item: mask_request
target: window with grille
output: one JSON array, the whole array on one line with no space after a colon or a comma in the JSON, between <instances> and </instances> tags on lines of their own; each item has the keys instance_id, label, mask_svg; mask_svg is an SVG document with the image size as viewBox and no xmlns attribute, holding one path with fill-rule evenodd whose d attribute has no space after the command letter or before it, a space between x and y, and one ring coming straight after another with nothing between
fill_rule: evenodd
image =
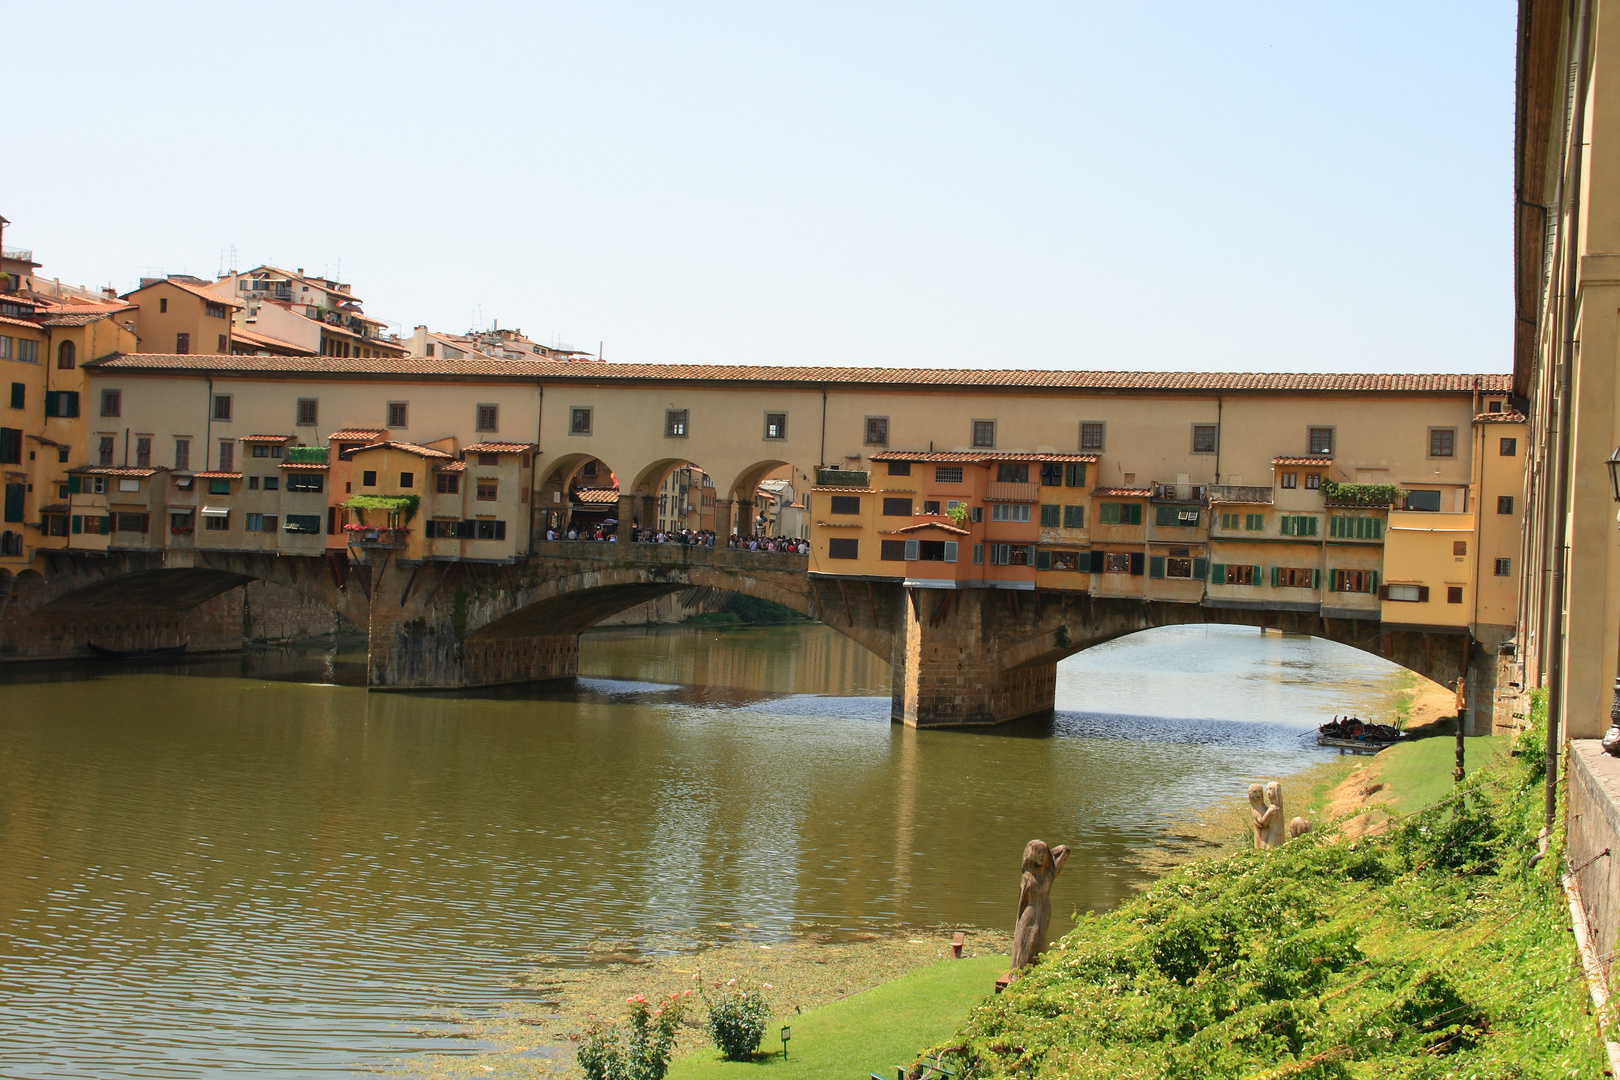
<instances>
[{"instance_id":1,"label":"window with grille","mask_svg":"<svg viewBox=\"0 0 1620 1080\"><path fill-rule=\"evenodd\" d=\"M786 438L787 414L783 413L766 413L765 418L765 438L769 440L781 440Z\"/></svg>"},{"instance_id":2,"label":"window with grille","mask_svg":"<svg viewBox=\"0 0 1620 1080\"><path fill-rule=\"evenodd\" d=\"M1330 427L1309 427L1308 432L1308 452L1314 455L1330 455L1334 453L1334 429Z\"/></svg>"},{"instance_id":3,"label":"window with grille","mask_svg":"<svg viewBox=\"0 0 1620 1080\"><path fill-rule=\"evenodd\" d=\"M407 425L407 404L402 402L390 402L387 406L387 427L404 429Z\"/></svg>"},{"instance_id":4,"label":"window with grille","mask_svg":"<svg viewBox=\"0 0 1620 1080\"><path fill-rule=\"evenodd\" d=\"M864 445L885 447L889 445L889 417L880 417L870 416L865 418L864 431Z\"/></svg>"},{"instance_id":5,"label":"window with grille","mask_svg":"<svg viewBox=\"0 0 1620 1080\"><path fill-rule=\"evenodd\" d=\"M476 430L480 432L494 432L498 430L498 407L493 404L480 404L476 406L475 423Z\"/></svg>"},{"instance_id":6,"label":"window with grille","mask_svg":"<svg viewBox=\"0 0 1620 1080\"><path fill-rule=\"evenodd\" d=\"M963 468L959 466L936 466L934 478L937 483L961 483L963 479Z\"/></svg>"},{"instance_id":7,"label":"window with grille","mask_svg":"<svg viewBox=\"0 0 1620 1080\"><path fill-rule=\"evenodd\" d=\"M232 395L214 395L213 408L213 420L218 421L229 422L232 418Z\"/></svg>"},{"instance_id":8,"label":"window with grille","mask_svg":"<svg viewBox=\"0 0 1620 1080\"><path fill-rule=\"evenodd\" d=\"M972 422L972 446L976 448L993 448L995 444L996 425L994 421L976 420Z\"/></svg>"},{"instance_id":9,"label":"window with grille","mask_svg":"<svg viewBox=\"0 0 1620 1080\"><path fill-rule=\"evenodd\" d=\"M119 417L121 413L121 391L104 389L101 393L101 408L100 415L104 417Z\"/></svg>"},{"instance_id":10,"label":"window with grille","mask_svg":"<svg viewBox=\"0 0 1620 1080\"><path fill-rule=\"evenodd\" d=\"M1216 453L1217 435L1216 425L1193 425L1192 432L1192 449L1193 453L1210 454Z\"/></svg>"},{"instance_id":11,"label":"window with grille","mask_svg":"<svg viewBox=\"0 0 1620 1080\"><path fill-rule=\"evenodd\" d=\"M1081 422L1080 427L1080 438L1079 449L1083 452L1102 452L1105 448L1105 440L1106 424L1102 422Z\"/></svg>"},{"instance_id":12,"label":"window with grille","mask_svg":"<svg viewBox=\"0 0 1620 1080\"><path fill-rule=\"evenodd\" d=\"M1455 446L1455 428L1430 428L1429 433L1429 457L1434 458L1449 458L1454 456Z\"/></svg>"},{"instance_id":13,"label":"window with grille","mask_svg":"<svg viewBox=\"0 0 1620 1080\"><path fill-rule=\"evenodd\" d=\"M296 425L301 426L316 426L318 417L318 404L317 399L301 398L296 401Z\"/></svg>"},{"instance_id":14,"label":"window with grille","mask_svg":"<svg viewBox=\"0 0 1620 1080\"><path fill-rule=\"evenodd\" d=\"M679 438L688 436L688 422L689 414L688 410L666 410L666 417L664 434L666 438Z\"/></svg>"},{"instance_id":15,"label":"window with grille","mask_svg":"<svg viewBox=\"0 0 1620 1080\"><path fill-rule=\"evenodd\" d=\"M1498 558L1494 560L1494 575L1500 577L1507 577L1511 576L1511 558Z\"/></svg>"},{"instance_id":16,"label":"window with grille","mask_svg":"<svg viewBox=\"0 0 1620 1080\"><path fill-rule=\"evenodd\" d=\"M1511 515L1514 511L1514 496L1498 496L1497 503L1497 513Z\"/></svg>"},{"instance_id":17,"label":"window with grille","mask_svg":"<svg viewBox=\"0 0 1620 1080\"><path fill-rule=\"evenodd\" d=\"M592 434L593 426L593 409L586 407L576 407L571 410L570 429L570 435L588 436Z\"/></svg>"}]
</instances>

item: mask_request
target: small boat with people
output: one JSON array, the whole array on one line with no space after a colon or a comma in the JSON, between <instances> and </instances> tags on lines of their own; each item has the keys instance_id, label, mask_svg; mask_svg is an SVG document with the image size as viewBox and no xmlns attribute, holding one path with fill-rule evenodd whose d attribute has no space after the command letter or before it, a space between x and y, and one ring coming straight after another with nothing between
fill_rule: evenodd
<instances>
[{"instance_id":1,"label":"small boat with people","mask_svg":"<svg viewBox=\"0 0 1620 1080\"><path fill-rule=\"evenodd\" d=\"M1374 754L1406 737L1398 727L1366 721L1351 715L1340 716L1336 714L1331 722L1318 726L1317 745L1339 748L1341 753Z\"/></svg>"}]
</instances>

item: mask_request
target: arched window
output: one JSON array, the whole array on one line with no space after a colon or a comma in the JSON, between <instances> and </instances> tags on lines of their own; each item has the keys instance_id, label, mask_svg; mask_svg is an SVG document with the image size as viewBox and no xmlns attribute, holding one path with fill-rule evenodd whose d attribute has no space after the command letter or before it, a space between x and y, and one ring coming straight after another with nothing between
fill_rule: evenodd
<instances>
[{"instance_id":1,"label":"arched window","mask_svg":"<svg viewBox=\"0 0 1620 1080\"><path fill-rule=\"evenodd\" d=\"M58 352L58 369L74 369L76 365L76 345L71 341L63 341L60 345Z\"/></svg>"},{"instance_id":2,"label":"arched window","mask_svg":"<svg viewBox=\"0 0 1620 1080\"><path fill-rule=\"evenodd\" d=\"M17 556L22 554L22 538L20 534L7 530L0 534L0 555Z\"/></svg>"}]
</instances>

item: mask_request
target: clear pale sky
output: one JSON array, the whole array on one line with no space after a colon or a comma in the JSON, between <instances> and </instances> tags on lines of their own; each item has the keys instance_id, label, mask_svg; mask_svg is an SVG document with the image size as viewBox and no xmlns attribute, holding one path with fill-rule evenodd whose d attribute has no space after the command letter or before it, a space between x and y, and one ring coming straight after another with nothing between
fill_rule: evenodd
<instances>
[{"instance_id":1,"label":"clear pale sky","mask_svg":"<svg viewBox=\"0 0 1620 1080\"><path fill-rule=\"evenodd\" d=\"M235 244L237 262L341 273L376 318L456 332L495 321L631 362L1251 370L1506 371L1510 364L1514 4L1509 0L1450 3L843 4L476 4L29 4L7 10L8 160L0 178L7 247L33 247L48 277L127 290L145 273L215 274Z\"/></svg>"}]
</instances>

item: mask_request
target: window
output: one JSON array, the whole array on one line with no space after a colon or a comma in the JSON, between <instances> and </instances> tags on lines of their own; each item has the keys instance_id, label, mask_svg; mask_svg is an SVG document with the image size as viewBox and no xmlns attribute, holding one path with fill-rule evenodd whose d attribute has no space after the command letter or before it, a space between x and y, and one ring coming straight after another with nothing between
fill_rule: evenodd
<instances>
[{"instance_id":1,"label":"window","mask_svg":"<svg viewBox=\"0 0 1620 1080\"><path fill-rule=\"evenodd\" d=\"M399 482L398 486L401 488L412 488L414 485L414 472L401 472L399 475Z\"/></svg>"},{"instance_id":2,"label":"window","mask_svg":"<svg viewBox=\"0 0 1620 1080\"><path fill-rule=\"evenodd\" d=\"M100 415L104 417L119 417L121 413L121 391L104 389L101 393Z\"/></svg>"},{"instance_id":3,"label":"window","mask_svg":"<svg viewBox=\"0 0 1620 1080\"><path fill-rule=\"evenodd\" d=\"M174 449L174 470L180 472L189 471L189 463L190 439L176 438Z\"/></svg>"},{"instance_id":4,"label":"window","mask_svg":"<svg viewBox=\"0 0 1620 1080\"><path fill-rule=\"evenodd\" d=\"M996 443L996 425L994 421L974 420L971 427L971 445L975 448L993 448Z\"/></svg>"},{"instance_id":5,"label":"window","mask_svg":"<svg viewBox=\"0 0 1620 1080\"><path fill-rule=\"evenodd\" d=\"M922 504L922 514L926 516L940 516L940 502L937 500L924 500Z\"/></svg>"},{"instance_id":6,"label":"window","mask_svg":"<svg viewBox=\"0 0 1620 1080\"><path fill-rule=\"evenodd\" d=\"M114 447L114 436L104 435L98 439L98 465L109 466L113 465Z\"/></svg>"},{"instance_id":7,"label":"window","mask_svg":"<svg viewBox=\"0 0 1620 1080\"><path fill-rule=\"evenodd\" d=\"M78 391L53 391L47 390L45 394L44 410L46 417L70 418L79 416Z\"/></svg>"},{"instance_id":8,"label":"window","mask_svg":"<svg viewBox=\"0 0 1620 1080\"><path fill-rule=\"evenodd\" d=\"M1317 518L1313 516L1282 515L1280 519L1280 531L1282 535L1287 536L1305 537L1316 536L1318 531Z\"/></svg>"},{"instance_id":9,"label":"window","mask_svg":"<svg viewBox=\"0 0 1620 1080\"><path fill-rule=\"evenodd\" d=\"M167 313L168 309L168 298L164 297L159 299L159 313Z\"/></svg>"},{"instance_id":10,"label":"window","mask_svg":"<svg viewBox=\"0 0 1620 1080\"><path fill-rule=\"evenodd\" d=\"M1099 506L1099 523L1103 525L1140 525L1142 521L1142 504L1118 503L1104 503Z\"/></svg>"},{"instance_id":11,"label":"window","mask_svg":"<svg viewBox=\"0 0 1620 1080\"><path fill-rule=\"evenodd\" d=\"M436 343L427 343L425 350L425 355L431 358L436 356Z\"/></svg>"},{"instance_id":12,"label":"window","mask_svg":"<svg viewBox=\"0 0 1620 1080\"><path fill-rule=\"evenodd\" d=\"M1447 602L1450 604L1463 604L1463 586L1447 586Z\"/></svg>"},{"instance_id":13,"label":"window","mask_svg":"<svg viewBox=\"0 0 1620 1080\"><path fill-rule=\"evenodd\" d=\"M459 494L459 475L455 473L446 473L442 472L436 475L436 493L441 494Z\"/></svg>"},{"instance_id":14,"label":"window","mask_svg":"<svg viewBox=\"0 0 1620 1080\"><path fill-rule=\"evenodd\" d=\"M1026 523L1031 520L1029 504L998 503L992 504L991 521L1004 522L1021 522Z\"/></svg>"},{"instance_id":15,"label":"window","mask_svg":"<svg viewBox=\"0 0 1620 1080\"><path fill-rule=\"evenodd\" d=\"M402 402L388 402L386 409L386 427L402 429L407 427L407 404Z\"/></svg>"},{"instance_id":16,"label":"window","mask_svg":"<svg viewBox=\"0 0 1620 1080\"><path fill-rule=\"evenodd\" d=\"M587 436L592 435L593 415L593 409L586 407L576 407L571 409L570 416L570 435Z\"/></svg>"},{"instance_id":17,"label":"window","mask_svg":"<svg viewBox=\"0 0 1620 1080\"><path fill-rule=\"evenodd\" d=\"M34 340L18 338L16 342L16 352L15 359L20 362L39 363L39 342Z\"/></svg>"},{"instance_id":18,"label":"window","mask_svg":"<svg viewBox=\"0 0 1620 1080\"><path fill-rule=\"evenodd\" d=\"M13 344L13 338L9 336L0 335L0 359L8 359L12 358Z\"/></svg>"},{"instance_id":19,"label":"window","mask_svg":"<svg viewBox=\"0 0 1620 1080\"><path fill-rule=\"evenodd\" d=\"M906 541L902 540L880 540L880 561L905 561Z\"/></svg>"},{"instance_id":20,"label":"window","mask_svg":"<svg viewBox=\"0 0 1620 1080\"><path fill-rule=\"evenodd\" d=\"M1279 486L1284 489L1293 489L1297 487L1297 474L1290 472L1285 472L1280 474L1279 481Z\"/></svg>"},{"instance_id":21,"label":"window","mask_svg":"<svg viewBox=\"0 0 1620 1080\"><path fill-rule=\"evenodd\" d=\"M1164 578L1191 579L1193 575L1193 560L1188 556L1172 554L1164 558Z\"/></svg>"},{"instance_id":22,"label":"window","mask_svg":"<svg viewBox=\"0 0 1620 1080\"><path fill-rule=\"evenodd\" d=\"M1192 428L1192 452L1202 454L1212 454L1216 452L1217 438L1217 429L1215 425L1194 424Z\"/></svg>"},{"instance_id":23,"label":"window","mask_svg":"<svg viewBox=\"0 0 1620 1080\"><path fill-rule=\"evenodd\" d=\"M911 467L912 463L908 461L891 461L887 463L887 474L891 476L909 476L911 473Z\"/></svg>"},{"instance_id":24,"label":"window","mask_svg":"<svg viewBox=\"0 0 1620 1080\"><path fill-rule=\"evenodd\" d=\"M194 531L194 515L192 511L187 511L171 513L170 519L171 531L177 534L188 534Z\"/></svg>"},{"instance_id":25,"label":"window","mask_svg":"<svg viewBox=\"0 0 1620 1080\"><path fill-rule=\"evenodd\" d=\"M1130 573L1131 567L1131 561L1129 553L1107 552L1104 557L1103 569L1105 573Z\"/></svg>"},{"instance_id":26,"label":"window","mask_svg":"<svg viewBox=\"0 0 1620 1080\"><path fill-rule=\"evenodd\" d=\"M1222 512L1219 519L1220 523L1220 528L1224 530L1236 530L1240 528L1241 515L1237 513L1226 512Z\"/></svg>"},{"instance_id":27,"label":"window","mask_svg":"<svg viewBox=\"0 0 1620 1080\"><path fill-rule=\"evenodd\" d=\"M1388 585L1383 591L1384 598L1391 601L1404 602L1428 602L1428 587L1418 585Z\"/></svg>"},{"instance_id":28,"label":"window","mask_svg":"<svg viewBox=\"0 0 1620 1080\"><path fill-rule=\"evenodd\" d=\"M963 468L959 466L935 466L934 480L938 483L961 483L963 479Z\"/></svg>"},{"instance_id":29,"label":"window","mask_svg":"<svg viewBox=\"0 0 1620 1080\"><path fill-rule=\"evenodd\" d=\"M25 384L21 383L12 383L10 391L10 407L14 409L25 409L26 388Z\"/></svg>"},{"instance_id":30,"label":"window","mask_svg":"<svg viewBox=\"0 0 1620 1080\"><path fill-rule=\"evenodd\" d=\"M58 358L57 365L59 369L67 370L76 368L76 345L71 341L62 341L58 349Z\"/></svg>"},{"instance_id":31,"label":"window","mask_svg":"<svg viewBox=\"0 0 1620 1080\"><path fill-rule=\"evenodd\" d=\"M1005 544L990 544L991 565L1036 566L1035 547L1028 545Z\"/></svg>"},{"instance_id":32,"label":"window","mask_svg":"<svg viewBox=\"0 0 1620 1080\"><path fill-rule=\"evenodd\" d=\"M997 466L997 481L1004 483L1029 483L1029 466L1025 464L1012 464L1004 463Z\"/></svg>"},{"instance_id":33,"label":"window","mask_svg":"<svg viewBox=\"0 0 1620 1080\"><path fill-rule=\"evenodd\" d=\"M1308 452L1313 455L1332 455L1334 451L1334 427L1309 427L1308 432Z\"/></svg>"},{"instance_id":34,"label":"window","mask_svg":"<svg viewBox=\"0 0 1620 1080\"><path fill-rule=\"evenodd\" d=\"M1251 565L1226 564L1216 570L1216 581L1231 585L1252 586L1256 584L1259 568Z\"/></svg>"},{"instance_id":35,"label":"window","mask_svg":"<svg viewBox=\"0 0 1620 1080\"><path fill-rule=\"evenodd\" d=\"M1511 515L1514 511L1514 496L1499 496L1497 500L1497 513L1502 514Z\"/></svg>"},{"instance_id":36,"label":"window","mask_svg":"<svg viewBox=\"0 0 1620 1080\"><path fill-rule=\"evenodd\" d=\"M1162 527L1196 527L1199 521L1200 512L1197 508L1182 507L1171 505L1157 505L1155 509L1155 525Z\"/></svg>"},{"instance_id":37,"label":"window","mask_svg":"<svg viewBox=\"0 0 1620 1080\"><path fill-rule=\"evenodd\" d=\"M268 475L263 477L263 489L267 491L274 491L278 489L279 485L279 477L276 475Z\"/></svg>"},{"instance_id":38,"label":"window","mask_svg":"<svg viewBox=\"0 0 1620 1080\"><path fill-rule=\"evenodd\" d=\"M377 472L374 470L363 470L361 482L363 487L372 487L376 486L377 480Z\"/></svg>"},{"instance_id":39,"label":"window","mask_svg":"<svg viewBox=\"0 0 1620 1080\"><path fill-rule=\"evenodd\" d=\"M1440 512L1441 494L1438 490L1416 490L1408 492L1405 509L1415 511Z\"/></svg>"},{"instance_id":40,"label":"window","mask_svg":"<svg viewBox=\"0 0 1620 1080\"><path fill-rule=\"evenodd\" d=\"M764 438L768 440L781 440L786 438L787 424L787 413L765 413L765 431Z\"/></svg>"},{"instance_id":41,"label":"window","mask_svg":"<svg viewBox=\"0 0 1620 1080\"><path fill-rule=\"evenodd\" d=\"M687 438L688 432L689 410L666 410L666 414L664 434L666 438Z\"/></svg>"},{"instance_id":42,"label":"window","mask_svg":"<svg viewBox=\"0 0 1620 1080\"><path fill-rule=\"evenodd\" d=\"M318 415L318 404L317 399L301 398L296 401L295 422L297 426L316 426Z\"/></svg>"},{"instance_id":43,"label":"window","mask_svg":"<svg viewBox=\"0 0 1620 1080\"><path fill-rule=\"evenodd\" d=\"M829 559L853 560L858 558L858 540L853 538L830 538L828 542L828 555Z\"/></svg>"},{"instance_id":44,"label":"window","mask_svg":"<svg viewBox=\"0 0 1620 1080\"><path fill-rule=\"evenodd\" d=\"M176 343L175 352L182 355L189 354L190 350L190 334L185 332L176 333Z\"/></svg>"},{"instance_id":45,"label":"window","mask_svg":"<svg viewBox=\"0 0 1620 1080\"><path fill-rule=\"evenodd\" d=\"M324 477L322 473L314 471L310 472L300 472L290 472L286 478L286 491L291 492L314 493L322 492L324 486ZM275 478L267 478L267 487L271 486Z\"/></svg>"},{"instance_id":46,"label":"window","mask_svg":"<svg viewBox=\"0 0 1620 1080\"><path fill-rule=\"evenodd\" d=\"M477 457L477 464L484 466L497 466L499 463L499 455L496 453L479 453Z\"/></svg>"},{"instance_id":47,"label":"window","mask_svg":"<svg viewBox=\"0 0 1620 1080\"><path fill-rule=\"evenodd\" d=\"M231 494L230 485L230 480L225 478L211 478L209 481L209 487L208 494L213 495L223 495L227 496Z\"/></svg>"},{"instance_id":48,"label":"window","mask_svg":"<svg viewBox=\"0 0 1620 1080\"><path fill-rule=\"evenodd\" d=\"M1063 485L1063 468L1061 463L1048 462L1040 464L1040 480L1042 486L1055 487Z\"/></svg>"},{"instance_id":49,"label":"window","mask_svg":"<svg viewBox=\"0 0 1620 1080\"><path fill-rule=\"evenodd\" d=\"M151 464L151 451L152 441L151 437L137 437L136 442L136 466L142 468L149 468Z\"/></svg>"},{"instance_id":50,"label":"window","mask_svg":"<svg viewBox=\"0 0 1620 1080\"><path fill-rule=\"evenodd\" d=\"M1454 557L1466 557L1467 553L1467 541L1463 540L1457 540L1453 542L1453 553Z\"/></svg>"},{"instance_id":51,"label":"window","mask_svg":"<svg viewBox=\"0 0 1620 1080\"><path fill-rule=\"evenodd\" d=\"M1498 558L1494 560L1494 575L1500 577L1507 577L1511 576L1511 558Z\"/></svg>"},{"instance_id":52,"label":"window","mask_svg":"<svg viewBox=\"0 0 1620 1080\"><path fill-rule=\"evenodd\" d=\"M981 543L975 543L972 548L972 564L981 566L984 562L984 545Z\"/></svg>"},{"instance_id":53,"label":"window","mask_svg":"<svg viewBox=\"0 0 1620 1080\"><path fill-rule=\"evenodd\" d=\"M219 458L218 467L220 471L234 471L234 442L230 440L220 440L219 445Z\"/></svg>"},{"instance_id":54,"label":"window","mask_svg":"<svg viewBox=\"0 0 1620 1080\"><path fill-rule=\"evenodd\" d=\"M505 540L506 522L494 520L478 520L475 527L474 538L481 540Z\"/></svg>"},{"instance_id":55,"label":"window","mask_svg":"<svg viewBox=\"0 0 1620 1080\"><path fill-rule=\"evenodd\" d=\"M1040 514L1040 523L1041 527L1053 528L1060 527L1063 508L1057 504L1042 504Z\"/></svg>"},{"instance_id":56,"label":"window","mask_svg":"<svg viewBox=\"0 0 1620 1080\"><path fill-rule=\"evenodd\" d=\"M1430 428L1429 433L1429 458L1449 458L1454 456L1455 444L1455 428Z\"/></svg>"},{"instance_id":57,"label":"window","mask_svg":"<svg viewBox=\"0 0 1620 1080\"><path fill-rule=\"evenodd\" d=\"M245 515L245 531L250 532L276 532L278 523L278 516L273 514L269 515L250 513Z\"/></svg>"},{"instance_id":58,"label":"window","mask_svg":"<svg viewBox=\"0 0 1620 1080\"><path fill-rule=\"evenodd\" d=\"M228 422L232 419L232 399L230 395L215 395L213 403L213 420Z\"/></svg>"},{"instance_id":59,"label":"window","mask_svg":"<svg viewBox=\"0 0 1620 1080\"><path fill-rule=\"evenodd\" d=\"M229 352L229 347L227 335L220 333L217 337L217 352L220 354L225 354Z\"/></svg>"},{"instance_id":60,"label":"window","mask_svg":"<svg viewBox=\"0 0 1620 1080\"><path fill-rule=\"evenodd\" d=\"M1087 463L1071 463L1065 466L1065 486L1072 487L1085 487L1087 482Z\"/></svg>"},{"instance_id":61,"label":"window","mask_svg":"<svg viewBox=\"0 0 1620 1080\"><path fill-rule=\"evenodd\" d=\"M857 496L848 496L834 495L829 497L830 507L830 513L836 515L844 515L859 514L861 499Z\"/></svg>"},{"instance_id":62,"label":"window","mask_svg":"<svg viewBox=\"0 0 1620 1080\"><path fill-rule=\"evenodd\" d=\"M209 301L205 303L205 317L218 318L222 319L226 317L226 310L224 305L218 302Z\"/></svg>"},{"instance_id":63,"label":"window","mask_svg":"<svg viewBox=\"0 0 1620 1080\"><path fill-rule=\"evenodd\" d=\"M475 497L477 501L498 501L498 480L481 478L476 481Z\"/></svg>"},{"instance_id":64,"label":"window","mask_svg":"<svg viewBox=\"0 0 1620 1080\"><path fill-rule=\"evenodd\" d=\"M1081 422L1080 427L1080 436L1079 449L1083 452L1102 452L1105 448L1105 438L1106 424L1102 422Z\"/></svg>"},{"instance_id":65,"label":"window","mask_svg":"<svg viewBox=\"0 0 1620 1080\"><path fill-rule=\"evenodd\" d=\"M863 445L887 447L889 444L889 417L882 417L869 416L865 418Z\"/></svg>"},{"instance_id":66,"label":"window","mask_svg":"<svg viewBox=\"0 0 1620 1080\"><path fill-rule=\"evenodd\" d=\"M1499 451L1500 456L1516 456L1516 438L1510 437L1504 437L1500 439Z\"/></svg>"},{"instance_id":67,"label":"window","mask_svg":"<svg viewBox=\"0 0 1620 1080\"><path fill-rule=\"evenodd\" d=\"M316 534L321 533L321 523L320 516L315 514L287 514L285 520L284 531L291 533Z\"/></svg>"},{"instance_id":68,"label":"window","mask_svg":"<svg viewBox=\"0 0 1620 1080\"><path fill-rule=\"evenodd\" d=\"M229 518L228 513L222 514L204 514L204 531L229 531Z\"/></svg>"},{"instance_id":69,"label":"window","mask_svg":"<svg viewBox=\"0 0 1620 1080\"><path fill-rule=\"evenodd\" d=\"M1344 593L1364 593L1373 591L1372 583L1375 577L1373 572L1365 570L1341 570L1330 571L1330 591Z\"/></svg>"},{"instance_id":70,"label":"window","mask_svg":"<svg viewBox=\"0 0 1620 1080\"><path fill-rule=\"evenodd\" d=\"M1063 527L1085 529L1085 505L1064 505L1063 510Z\"/></svg>"},{"instance_id":71,"label":"window","mask_svg":"<svg viewBox=\"0 0 1620 1080\"><path fill-rule=\"evenodd\" d=\"M114 515L114 531L123 532L144 533L148 531L148 515L140 513L118 513Z\"/></svg>"},{"instance_id":72,"label":"window","mask_svg":"<svg viewBox=\"0 0 1620 1080\"><path fill-rule=\"evenodd\" d=\"M425 537L432 539L453 539L457 537L457 527L459 522L451 520L429 520L425 526Z\"/></svg>"},{"instance_id":73,"label":"window","mask_svg":"<svg viewBox=\"0 0 1620 1080\"><path fill-rule=\"evenodd\" d=\"M22 464L23 433L22 429L10 428L0 428L0 464Z\"/></svg>"},{"instance_id":74,"label":"window","mask_svg":"<svg viewBox=\"0 0 1620 1080\"><path fill-rule=\"evenodd\" d=\"M1043 562L1048 557L1050 561L1048 568L1055 571L1079 571L1081 567L1081 557L1079 552L1070 550L1055 550L1048 553L1044 552L1038 553ZM1086 565L1089 570L1089 558Z\"/></svg>"},{"instance_id":75,"label":"window","mask_svg":"<svg viewBox=\"0 0 1620 1080\"><path fill-rule=\"evenodd\" d=\"M1318 571L1308 568L1273 567L1272 571L1273 577L1272 583L1274 587L1295 588L1316 588L1318 581Z\"/></svg>"},{"instance_id":76,"label":"window","mask_svg":"<svg viewBox=\"0 0 1620 1080\"><path fill-rule=\"evenodd\" d=\"M256 458L267 459L270 455L269 450L270 448L266 445L259 444L252 447L252 457Z\"/></svg>"},{"instance_id":77,"label":"window","mask_svg":"<svg viewBox=\"0 0 1620 1080\"><path fill-rule=\"evenodd\" d=\"M883 498L882 503L882 515L887 516L910 517L912 513L912 501L908 498Z\"/></svg>"},{"instance_id":78,"label":"window","mask_svg":"<svg viewBox=\"0 0 1620 1080\"><path fill-rule=\"evenodd\" d=\"M1329 535L1334 538L1347 539L1381 539L1383 534L1383 519L1371 517L1335 516L1329 519Z\"/></svg>"},{"instance_id":79,"label":"window","mask_svg":"<svg viewBox=\"0 0 1620 1080\"><path fill-rule=\"evenodd\" d=\"M1320 490L1322 477L1320 473L1312 472L1305 474L1305 488L1308 490Z\"/></svg>"},{"instance_id":80,"label":"window","mask_svg":"<svg viewBox=\"0 0 1620 1080\"><path fill-rule=\"evenodd\" d=\"M498 430L498 407L493 404L480 404L476 406L475 421L475 429L480 432L494 432Z\"/></svg>"}]
</instances>

